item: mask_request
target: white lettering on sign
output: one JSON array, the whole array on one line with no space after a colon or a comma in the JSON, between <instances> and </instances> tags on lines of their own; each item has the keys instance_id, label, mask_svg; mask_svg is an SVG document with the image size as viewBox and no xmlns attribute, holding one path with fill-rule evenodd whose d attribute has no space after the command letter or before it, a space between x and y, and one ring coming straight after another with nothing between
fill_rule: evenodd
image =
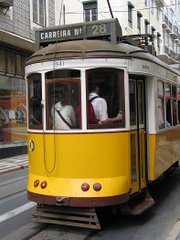
<instances>
[{"instance_id":1,"label":"white lettering on sign","mask_svg":"<svg viewBox=\"0 0 180 240\"><path fill-rule=\"evenodd\" d=\"M100 24L102 25L93 25L92 28L93 31L92 32L93 35L104 34L107 32L107 29L105 24Z\"/></svg>"},{"instance_id":2,"label":"white lettering on sign","mask_svg":"<svg viewBox=\"0 0 180 240\"><path fill-rule=\"evenodd\" d=\"M74 36L78 36L82 34L82 28L78 28L74 29Z\"/></svg>"},{"instance_id":3,"label":"white lettering on sign","mask_svg":"<svg viewBox=\"0 0 180 240\"><path fill-rule=\"evenodd\" d=\"M41 32L40 35L40 40L46 40L50 39L63 38L76 36L80 36L82 33L82 28L76 28L74 29L68 29L56 30Z\"/></svg>"}]
</instances>

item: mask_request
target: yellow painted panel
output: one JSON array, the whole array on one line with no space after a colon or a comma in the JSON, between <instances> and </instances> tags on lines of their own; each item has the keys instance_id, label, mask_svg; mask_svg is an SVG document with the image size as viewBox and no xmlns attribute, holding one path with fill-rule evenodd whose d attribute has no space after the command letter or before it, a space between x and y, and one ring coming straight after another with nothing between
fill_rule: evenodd
<instances>
[{"instance_id":1,"label":"yellow painted panel","mask_svg":"<svg viewBox=\"0 0 180 240\"><path fill-rule=\"evenodd\" d=\"M156 179L164 173L167 169L173 165L173 163L180 159L180 149L179 151L180 143L180 128L176 128L167 130L162 132L155 135L150 135L149 138L149 149L150 157L149 168L150 166L149 173L149 179L152 181Z\"/></svg>"},{"instance_id":2,"label":"yellow painted panel","mask_svg":"<svg viewBox=\"0 0 180 240\"><path fill-rule=\"evenodd\" d=\"M33 141L35 146L34 151L29 151L29 177L28 190L34 192L44 193L48 195L68 195L72 190L72 195L82 194L80 187L83 182L89 181L89 183L95 183L99 180L104 186L101 193L104 197L108 194L118 195L129 191L130 187L130 162L129 157L130 153L129 146L129 133L127 132L119 133L73 134L45 134L44 136L41 134L29 134L29 140ZM33 187L33 182L35 179L44 180L48 180L48 186L47 191ZM97 192L94 193L97 197Z\"/></svg>"},{"instance_id":3,"label":"yellow painted panel","mask_svg":"<svg viewBox=\"0 0 180 240\"><path fill-rule=\"evenodd\" d=\"M101 178L91 179L72 179L58 178L48 177L50 178L35 175L30 173L29 177L28 186L28 190L31 192L45 195L56 196L82 197L97 197L114 196L122 194L128 193L129 189L128 179L127 176L122 176L114 178L105 178L99 179ZM47 180L47 186L45 189L41 189L40 184L39 186L35 188L33 184L36 179L37 181L37 179L41 182L45 180L46 182ZM81 189L81 185L85 182L89 184L90 188L87 192L83 192ZM99 192L93 190L93 184L97 182L101 184L102 188Z\"/></svg>"},{"instance_id":4,"label":"yellow painted panel","mask_svg":"<svg viewBox=\"0 0 180 240\"><path fill-rule=\"evenodd\" d=\"M149 180L151 180L151 181L155 179L155 160L154 162L155 158L155 151L156 139L156 135L149 135L149 161L148 165L149 171Z\"/></svg>"},{"instance_id":5,"label":"yellow painted panel","mask_svg":"<svg viewBox=\"0 0 180 240\"><path fill-rule=\"evenodd\" d=\"M129 143L128 134L124 133L119 134L115 134L93 134L75 135L71 135L71 137L67 135L57 136L56 143L57 148L56 155L57 159L59 159L58 164L58 176L65 177L79 178L80 177L88 177L92 178L97 177L116 177L120 175L128 175L128 168L129 154L128 147Z\"/></svg>"},{"instance_id":6,"label":"yellow painted panel","mask_svg":"<svg viewBox=\"0 0 180 240\"><path fill-rule=\"evenodd\" d=\"M174 128L172 131L172 141L173 139L172 144L172 163L174 163L178 160L180 160L180 127L176 127L178 128Z\"/></svg>"},{"instance_id":7,"label":"yellow painted panel","mask_svg":"<svg viewBox=\"0 0 180 240\"><path fill-rule=\"evenodd\" d=\"M30 134L29 139L33 140L35 144L35 150L29 154L31 169L33 173L44 174L44 170L46 175L51 174L51 176L77 178L81 178L86 177L90 178L99 177L117 177L121 175L127 175L129 171L129 133L109 133L107 134L61 134L55 136L55 140L53 134L47 134L43 136L36 134ZM47 147L43 150L44 145ZM39 159L37 161L32 159ZM52 168L54 170L51 172Z\"/></svg>"}]
</instances>

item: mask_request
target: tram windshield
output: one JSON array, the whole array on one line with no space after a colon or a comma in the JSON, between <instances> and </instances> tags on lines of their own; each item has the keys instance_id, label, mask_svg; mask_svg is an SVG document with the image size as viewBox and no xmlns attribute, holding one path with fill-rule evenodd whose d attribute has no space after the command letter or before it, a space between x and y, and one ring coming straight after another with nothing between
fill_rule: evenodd
<instances>
[{"instance_id":1,"label":"tram windshield","mask_svg":"<svg viewBox=\"0 0 180 240\"><path fill-rule=\"evenodd\" d=\"M54 70L45 73L45 108L42 109L42 83L41 74L39 73L32 74L28 76L28 86L29 108L29 128L34 129L43 129L43 122L46 123L44 127L48 130L69 130L86 128L89 129L114 128L121 128L125 126L124 88L124 71L112 68L97 68L95 69L86 70L86 86L84 83L82 88L87 87L83 90L83 94L86 92L85 96L81 96L81 74L81 70L68 69ZM47 117L43 120L42 116L44 111Z\"/></svg>"},{"instance_id":2,"label":"tram windshield","mask_svg":"<svg viewBox=\"0 0 180 240\"><path fill-rule=\"evenodd\" d=\"M41 74L37 73L36 73L28 76L28 89L29 107L29 127L31 128L38 129L42 129L42 107L41 103L42 99L42 87L41 78Z\"/></svg>"},{"instance_id":3,"label":"tram windshield","mask_svg":"<svg viewBox=\"0 0 180 240\"><path fill-rule=\"evenodd\" d=\"M92 69L87 71L86 77L87 93L87 109L90 109L87 112L87 125L89 129L96 128L119 128L125 126L124 89L124 73L122 70L110 68L98 68ZM93 115L89 105L92 104L93 108L97 122L96 123L92 115Z\"/></svg>"},{"instance_id":4,"label":"tram windshield","mask_svg":"<svg viewBox=\"0 0 180 240\"><path fill-rule=\"evenodd\" d=\"M47 102L46 107L47 125L47 129L62 130L78 129L79 127L77 123L76 109L80 102L80 70L73 70L59 70L53 71L46 73L45 77L46 81L46 100Z\"/></svg>"}]
</instances>

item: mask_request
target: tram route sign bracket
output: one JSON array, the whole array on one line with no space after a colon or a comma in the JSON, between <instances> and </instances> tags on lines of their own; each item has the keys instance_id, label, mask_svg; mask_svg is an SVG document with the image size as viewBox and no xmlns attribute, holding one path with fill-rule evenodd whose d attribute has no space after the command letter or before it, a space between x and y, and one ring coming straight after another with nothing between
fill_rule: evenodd
<instances>
[{"instance_id":1,"label":"tram route sign bracket","mask_svg":"<svg viewBox=\"0 0 180 240\"><path fill-rule=\"evenodd\" d=\"M113 19L99 20L100 21L85 22L74 24L73 24L58 26L50 28L45 28L37 29L35 32L36 45L36 49L38 49L57 42L61 42L68 41L84 39L98 39L110 41L116 44L122 36L122 31L121 27L117 18L111 18Z\"/></svg>"}]
</instances>

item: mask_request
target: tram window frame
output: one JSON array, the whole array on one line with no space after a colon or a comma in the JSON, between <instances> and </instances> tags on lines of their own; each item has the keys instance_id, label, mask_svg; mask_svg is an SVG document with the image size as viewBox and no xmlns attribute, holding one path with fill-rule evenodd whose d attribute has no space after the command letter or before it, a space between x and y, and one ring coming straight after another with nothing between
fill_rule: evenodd
<instances>
[{"instance_id":1,"label":"tram window frame","mask_svg":"<svg viewBox=\"0 0 180 240\"><path fill-rule=\"evenodd\" d=\"M158 123L158 127L160 130L165 128L165 95L164 82L160 80L158 80L157 83L157 109Z\"/></svg>"},{"instance_id":2,"label":"tram window frame","mask_svg":"<svg viewBox=\"0 0 180 240\"><path fill-rule=\"evenodd\" d=\"M78 105L80 105L81 95L81 84L80 77L81 75L80 70L68 69L64 69L60 70L50 71L45 74L45 79L46 103L46 126L47 130L60 131L77 129L81 129L81 127L77 125L78 122L77 117L76 110ZM53 123L52 113L52 109L55 104L56 98L57 100L58 91L60 91L64 93L62 94L66 94L66 101L69 103L66 105L73 107L76 119L76 124L73 128L67 129L56 129L54 128L55 122ZM71 92L73 95L72 91L74 91L68 83L78 83L77 90L76 94L78 94L78 99L70 100L74 96L70 96ZM63 124L65 123L62 117L63 117L61 112L59 116L61 120L62 118ZM51 89L50 88L50 84L53 84L53 90ZM52 99L52 96L54 96L54 99ZM54 121L55 119L55 114L54 116Z\"/></svg>"},{"instance_id":3,"label":"tram window frame","mask_svg":"<svg viewBox=\"0 0 180 240\"><path fill-rule=\"evenodd\" d=\"M143 124L145 123L145 119L144 106L144 100L145 98L143 88L143 81L141 80L138 81L138 87L137 85L138 89L138 99L139 103L137 104L139 104L138 108L139 112L139 117L138 115L139 119L139 124Z\"/></svg>"},{"instance_id":4,"label":"tram window frame","mask_svg":"<svg viewBox=\"0 0 180 240\"><path fill-rule=\"evenodd\" d=\"M178 124L180 124L180 87L177 87L177 112L178 120Z\"/></svg>"},{"instance_id":5,"label":"tram window frame","mask_svg":"<svg viewBox=\"0 0 180 240\"><path fill-rule=\"evenodd\" d=\"M86 83L87 111L87 129L99 129L124 128L125 126L125 111L124 80L124 72L122 69L114 68L104 68L100 67L102 68L95 68L86 70ZM95 82L101 85L100 88L101 90L100 95L101 98L103 94L107 96L106 103L107 101L108 118L113 118L117 116L118 112L122 112L123 116L122 120L118 122L106 123L89 123L90 119L89 118L89 109L88 104L89 106L89 101L90 85ZM111 81L108 80L111 79ZM108 90L111 89L110 91Z\"/></svg>"},{"instance_id":6,"label":"tram window frame","mask_svg":"<svg viewBox=\"0 0 180 240\"><path fill-rule=\"evenodd\" d=\"M130 109L130 125L133 126L137 125L137 111L136 96L136 88L135 79L130 79L129 84L129 93Z\"/></svg>"},{"instance_id":7,"label":"tram window frame","mask_svg":"<svg viewBox=\"0 0 180 240\"><path fill-rule=\"evenodd\" d=\"M165 95L166 111L166 123L165 121L166 128L168 128L172 126L172 106L171 101L172 103L171 99L172 97L171 84L167 82L165 82ZM166 90L169 89L168 91Z\"/></svg>"},{"instance_id":8,"label":"tram window frame","mask_svg":"<svg viewBox=\"0 0 180 240\"><path fill-rule=\"evenodd\" d=\"M178 112L177 109L177 87L176 85L172 85L172 120L173 126L176 126L178 124L177 113Z\"/></svg>"},{"instance_id":9,"label":"tram window frame","mask_svg":"<svg viewBox=\"0 0 180 240\"><path fill-rule=\"evenodd\" d=\"M28 88L28 124L30 129L43 129L43 114L41 102L42 100L42 77L40 73L34 73L27 76ZM39 122L39 118L41 119ZM35 116L36 114L37 116L37 117ZM41 114L41 118L40 116Z\"/></svg>"}]
</instances>

